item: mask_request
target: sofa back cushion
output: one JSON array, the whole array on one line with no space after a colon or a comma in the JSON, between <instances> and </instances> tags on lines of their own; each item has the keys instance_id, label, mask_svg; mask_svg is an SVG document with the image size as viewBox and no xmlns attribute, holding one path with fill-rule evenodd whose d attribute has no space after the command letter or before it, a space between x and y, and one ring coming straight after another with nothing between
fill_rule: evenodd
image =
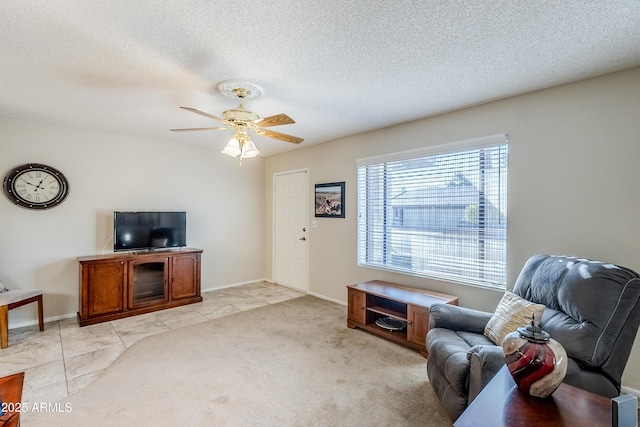
<instances>
[{"instance_id":1,"label":"sofa back cushion","mask_svg":"<svg viewBox=\"0 0 640 427\"><path fill-rule=\"evenodd\" d=\"M579 360L586 365L595 367L600 366L607 360L630 315L640 298L640 276L632 270L611 264L572 257L544 255L535 255L527 261L516 282L513 292L525 299L546 306L540 322L540 327L563 345L569 357Z\"/></svg>"}]
</instances>

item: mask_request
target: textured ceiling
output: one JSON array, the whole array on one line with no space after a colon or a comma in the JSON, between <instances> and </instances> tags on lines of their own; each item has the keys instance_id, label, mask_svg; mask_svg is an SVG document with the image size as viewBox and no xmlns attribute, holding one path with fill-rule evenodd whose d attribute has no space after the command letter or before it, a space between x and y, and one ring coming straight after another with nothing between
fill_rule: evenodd
<instances>
[{"instance_id":1,"label":"textured ceiling","mask_svg":"<svg viewBox=\"0 0 640 427\"><path fill-rule=\"evenodd\" d=\"M238 104L215 90L218 81L238 78L262 86L265 95L244 105L264 117L285 112L297 122L272 129L304 138L302 147L421 118L493 100L584 79L640 65L640 0L561 0L449 1L345 0L303 1L281 0L224 1L220 0L58 0L49 2L30 0L1 0L0 11L4 23L0 27L0 116L30 120L220 149L231 136L231 131L172 133L169 128L218 126L213 120L179 109L183 105L218 115ZM257 135L253 140L265 156L299 147Z\"/></svg>"}]
</instances>

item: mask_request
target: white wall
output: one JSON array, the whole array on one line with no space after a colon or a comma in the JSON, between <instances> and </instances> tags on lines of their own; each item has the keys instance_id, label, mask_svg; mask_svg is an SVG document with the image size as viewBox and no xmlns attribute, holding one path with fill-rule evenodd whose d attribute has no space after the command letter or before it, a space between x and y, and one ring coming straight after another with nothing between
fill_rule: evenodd
<instances>
[{"instance_id":1,"label":"white wall","mask_svg":"<svg viewBox=\"0 0 640 427\"><path fill-rule=\"evenodd\" d=\"M202 257L202 289L210 289L263 278L263 186L264 160L258 158L239 166L236 160L220 154L218 150L155 141L10 119L0 118L0 172L3 176L14 166L25 163L46 163L62 171L70 182L70 196L60 205L47 211L33 211L16 206L0 195L0 279L13 289L40 288L45 291L44 303L45 317L50 319L73 315L78 311L78 256L112 252L113 210L183 210L187 212L187 244L204 250ZM35 304L10 311L11 328L36 320Z\"/></svg>"},{"instance_id":2,"label":"white wall","mask_svg":"<svg viewBox=\"0 0 640 427\"><path fill-rule=\"evenodd\" d=\"M355 136L268 158L265 167L265 194L271 195L273 173L300 168L309 168L310 195L316 183L346 181L346 219L308 218L318 222L318 228L311 228L308 239L310 259L309 268L309 291L339 301L346 301L346 285L372 279L380 279L461 296L460 305L492 311L502 295L498 292L358 267L356 257L356 159L375 155L506 132L509 136L508 231L508 287L511 288L524 262L533 254L542 253L576 255L620 264L640 272L640 174L637 166L640 156L640 68L494 102L394 127ZM640 390L640 339L637 339L622 384ZM265 240L265 272L271 272L272 236L267 232ZM268 195L265 200L266 225L272 223L272 199Z\"/></svg>"}]
</instances>

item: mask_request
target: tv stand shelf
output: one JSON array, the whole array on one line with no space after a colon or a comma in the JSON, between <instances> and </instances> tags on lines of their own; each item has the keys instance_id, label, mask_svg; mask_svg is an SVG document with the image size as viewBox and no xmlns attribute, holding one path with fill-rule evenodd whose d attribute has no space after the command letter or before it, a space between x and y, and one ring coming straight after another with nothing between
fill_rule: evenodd
<instances>
[{"instance_id":1,"label":"tv stand shelf","mask_svg":"<svg viewBox=\"0 0 640 427\"><path fill-rule=\"evenodd\" d=\"M405 314L391 310L389 310L383 307L378 306L374 306L365 308L369 311L381 314L387 316L395 318L406 322L407 321L406 314Z\"/></svg>"},{"instance_id":2,"label":"tv stand shelf","mask_svg":"<svg viewBox=\"0 0 640 427\"><path fill-rule=\"evenodd\" d=\"M458 305L458 297L440 293L402 286L382 281L371 281L353 285L348 285L348 314L347 327L352 328L360 328L372 333L418 350L426 357L428 356L425 339L429 328L429 309L432 304L439 303ZM406 322L406 327L401 330L388 330L377 325L376 321L383 317L390 317Z\"/></svg>"},{"instance_id":3,"label":"tv stand shelf","mask_svg":"<svg viewBox=\"0 0 640 427\"><path fill-rule=\"evenodd\" d=\"M80 285L78 321L81 326L89 325L202 301L200 277L202 249L183 248L178 250L170 250L143 252L131 252L102 255L78 257L80 265Z\"/></svg>"}]
</instances>

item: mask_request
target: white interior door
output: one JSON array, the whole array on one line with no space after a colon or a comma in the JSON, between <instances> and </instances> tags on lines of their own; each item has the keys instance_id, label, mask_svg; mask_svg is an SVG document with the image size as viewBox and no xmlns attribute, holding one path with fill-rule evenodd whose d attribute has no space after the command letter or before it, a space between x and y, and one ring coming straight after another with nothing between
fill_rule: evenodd
<instances>
[{"instance_id":1,"label":"white interior door","mask_svg":"<svg viewBox=\"0 0 640 427\"><path fill-rule=\"evenodd\" d=\"M274 282L281 285L308 292L308 250L307 246L308 226L307 222L308 214L308 179L306 171L297 171L274 175Z\"/></svg>"}]
</instances>

